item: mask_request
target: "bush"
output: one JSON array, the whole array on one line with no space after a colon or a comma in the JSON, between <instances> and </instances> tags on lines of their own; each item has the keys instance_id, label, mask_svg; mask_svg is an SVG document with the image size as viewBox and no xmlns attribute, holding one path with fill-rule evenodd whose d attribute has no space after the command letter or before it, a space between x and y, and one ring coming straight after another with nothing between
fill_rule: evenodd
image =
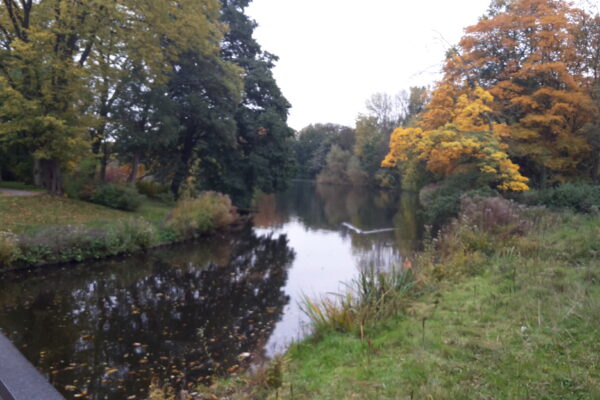
<instances>
[{"instance_id":1,"label":"bush","mask_svg":"<svg viewBox=\"0 0 600 400\"><path fill-rule=\"evenodd\" d=\"M600 186L585 184L566 183L554 188L532 191L524 194L523 199L526 204L535 205L543 205L553 209L569 209L578 212L588 213L593 212L597 212L600 207Z\"/></svg>"},{"instance_id":2,"label":"bush","mask_svg":"<svg viewBox=\"0 0 600 400\"><path fill-rule=\"evenodd\" d=\"M234 222L236 218L236 213L229 197L225 195L214 192L204 192L198 198L192 199L186 199L179 202L168 217L166 223L166 227L174 232L181 239L187 239L197 237L204 233L227 226Z\"/></svg>"},{"instance_id":3,"label":"bush","mask_svg":"<svg viewBox=\"0 0 600 400\"><path fill-rule=\"evenodd\" d=\"M460 201L460 209L458 217L442 228L433 242L434 247L429 250L436 254L438 259L434 269L434 274L438 278L444 278L449 274L457 275L478 273L481 266L485 264L485 258L495 253L498 248L516 244L515 241L533 229L535 219L540 217L540 210L529 208L516 202L499 197L475 197L463 196Z\"/></svg>"},{"instance_id":4,"label":"bush","mask_svg":"<svg viewBox=\"0 0 600 400\"><path fill-rule=\"evenodd\" d=\"M91 197L91 202L112 208L130 211L134 211L138 209L142 202L142 198L138 192L133 188L129 186L117 185L108 183L97 188L96 189Z\"/></svg>"},{"instance_id":5,"label":"bush","mask_svg":"<svg viewBox=\"0 0 600 400\"><path fill-rule=\"evenodd\" d=\"M122 244L122 247L127 251L136 251L150 248L158 244L159 240L158 232L152 224L143 218L132 218L121 221L115 226L114 231Z\"/></svg>"},{"instance_id":6,"label":"bush","mask_svg":"<svg viewBox=\"0 0 600 400\"><path fill-rule=\"evenodd\" d=\"M80 199L86 201L90 200L97 185L95 178L98 161L94 158L86 158L79 163L76 170L70 172L64 182L64 189L69 198Z\"/></svg>"},{"instance_id":7,"label":"bush","mask_svg":"<svg viewBox=\"0 0 600 400\"><path fill-rule=\"evenodd\" d=\"M136 187L139 193L146 196L150 198L159 198L163 195L168 193L168 187L155 182L150 180L141 180L136 183Z\"/></svg>"},{"instance_id":8,"label":"bush","mask_svg":"<svg viewBox=\"0 0 600 400\"><path fill-rule=\"evenodd\" d=\"M18 258L19 252L18 243L18 239L16 235L11 232L0 232L0 268L8 267Z\"/></svg>"},{"instance_id":9,"label":"bush","mask_svg":"<svg viewBox=\"0 0 600 400\"><path fill-rule=\"evenodd\" d=\"M461 206L461 199L463 196L478 197L483 197L492 196L496 193L491 189L487 187L483 187L469 190L464 188L460 185L455 185L451 182L438 185L430 185L425 187L420 191L419 196L420 201L423 207L423 214L425 223L432 226L436 229L438 229L453 218L458 216Z\"/></svg>"}]
</instances>

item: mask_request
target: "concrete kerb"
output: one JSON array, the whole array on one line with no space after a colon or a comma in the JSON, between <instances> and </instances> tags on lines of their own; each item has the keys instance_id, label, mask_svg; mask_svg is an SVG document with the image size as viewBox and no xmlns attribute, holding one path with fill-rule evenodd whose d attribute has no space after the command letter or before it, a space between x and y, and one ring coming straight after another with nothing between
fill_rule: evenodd
<instances>
[{"instance_id":1,"label":"concrete kerb","mask_svg":"<svg viewBox=\"0 0 600 400\"><path fill-rule=\"evenodd\" d=\"M64 397L53 387L46 380L12 344L5 336L0 333L0 400L64 400Z\"/></svg>"}]
</instances>

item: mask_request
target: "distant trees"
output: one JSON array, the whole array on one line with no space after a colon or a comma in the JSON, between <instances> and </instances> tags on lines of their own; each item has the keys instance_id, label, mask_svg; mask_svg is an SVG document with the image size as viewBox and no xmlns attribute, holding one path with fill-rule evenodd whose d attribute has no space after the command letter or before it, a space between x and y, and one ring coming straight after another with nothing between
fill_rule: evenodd
<instances>
[{"instance_id":1,"label":"distant trees","mask_svg":"<svg viewBox=\"0 0 600 400\"><path fill-rule=\"evenodd\" d=\"M390 135L397 126L412 124L416 115L423 110L428 94L425 87L412 87L409 92L404 91L394 96L384 93L375 93L366 103L367 113L359 115L354 129L333 124L322 124L310 125L299 132L294 143L298 177L313 179L317 178L321 182L358 186L373 185L392 187L397 183L397 174L381 167L381 163L389 150Z\"/></svg>"},{"instance_id":2,"label":"distant trees","mask_svg":"<svg viewBox=\"0 0 600 400\"><path fill-rule=\"evenodd\" d=\"M325 168L327 156L334 145L343 151L351 151L355 143L355 136L353 128L336 124L314 124L306 127L297 133L294 143L294 150L297 167L297 177L305 179L315 179L318 174Z\"/></svg>"}]
</instances>

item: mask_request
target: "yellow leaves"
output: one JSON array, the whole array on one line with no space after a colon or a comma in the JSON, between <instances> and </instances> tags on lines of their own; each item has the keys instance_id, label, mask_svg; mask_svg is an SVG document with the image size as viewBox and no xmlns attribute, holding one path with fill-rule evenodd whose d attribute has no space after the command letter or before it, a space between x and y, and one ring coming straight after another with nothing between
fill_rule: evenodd
<instances>
[{"instance_id":1,"label":"yellow leaves","mask_svg":"<svg viewBox=\"0 0 600 400\"><path fill-rule=\"evenodd\" d=\"M423 135L423 130L420 128L405 128L399 127L392 133L390 141L390 151L382 163L382 167L392 167L396 166L398 161L407 161L410 152L412 148L418 145Z\"/></svg>"},{"instance_id":2,"label":"yellow leaves","mask_svg":"<svg viewBox=\"0 0 600 400\"><path fill-rule=\"evenodd\" d=\"M496 174L497 172L498 171L494 168L488 165L485 165L480 168L481 172L491 174Z\"/></svg>"},{"instance_id":3,"label":"yellow leaves","mask_svg":"<svg viewBox=\"0 0 600 400\"><path fill-rule=\"evenodd\" d=\"M453 115L453 119L439 128L426 130L419 128L398 128L393 132L390 142L390 151L382 165L390 168L402 162L422 160L430 172L443 176L475 169L498 181L498 187L502 190L522 191L529 189L525 183L529 180L520 174L519 167L510 160L501 139L510 135L510 128L504 124L490 124L492 94L478 87L458 97L452 110L447 111ZM490 131L490 125L494 130Z\"/></svg>"}]
</instances>

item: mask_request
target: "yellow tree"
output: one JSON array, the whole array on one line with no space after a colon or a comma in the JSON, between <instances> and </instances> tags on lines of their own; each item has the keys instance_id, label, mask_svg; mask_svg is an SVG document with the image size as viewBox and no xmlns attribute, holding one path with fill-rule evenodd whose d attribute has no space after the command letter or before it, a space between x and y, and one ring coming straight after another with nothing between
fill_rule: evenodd
<instances>
[{"instance_id":1,"label":"yellow tree","mask_svg":"<svg viewBox=\"0 0 600 400\"><path fill-rule=\"evenodd\" d=\"M408 171L413 171L415 164L422 164L430 172L442 179L452 175L476 171L480 174L484 182L494 182L498 189L506 191L521 191L528 190L527 179L520 174L518 166L511 161L506 152L502 140L508 129L504 124L492 123L490 118L492 98L489 92L478 87L454 100L444 97L443 105L436 110L431 108L423 115L441 115L436 111L445 110L448 116L447 122L441 119L437 127L430 120L415 128L398 128L393 132L390 143L390 151L382 165L388 167L402 166ZM404 179L411 179L406 172Z\"/></svg>"}]
</instances>

